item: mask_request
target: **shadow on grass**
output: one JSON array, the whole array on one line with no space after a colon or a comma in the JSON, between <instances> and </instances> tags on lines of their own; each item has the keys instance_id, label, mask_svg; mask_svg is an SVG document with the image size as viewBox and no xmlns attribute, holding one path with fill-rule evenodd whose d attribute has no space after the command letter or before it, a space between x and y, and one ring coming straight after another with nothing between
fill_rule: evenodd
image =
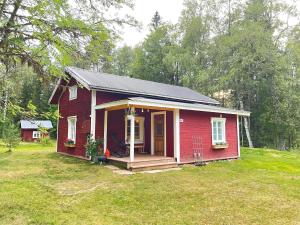
<instances>
[{"instance_id":1,"label":"shadow on grass","mask_svg":"<svg viewBox=\"0 0 300 225\"><path fill-rule=\"evenodd\" d=\"M0 155L7 156L8 155L12 155L13 151L11 150L6 150L8 151L0 152Z\"/></svg>"}]
</instances>

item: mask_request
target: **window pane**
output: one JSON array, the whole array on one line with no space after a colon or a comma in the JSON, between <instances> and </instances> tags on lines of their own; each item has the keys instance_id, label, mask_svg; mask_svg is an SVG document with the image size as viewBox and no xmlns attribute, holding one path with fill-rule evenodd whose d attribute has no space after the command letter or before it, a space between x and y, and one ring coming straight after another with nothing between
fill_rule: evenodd
<instances>
[{"instance_id":1,"label":"window pane","mask_svg":"<svg viewBox=\"0 0 300 225\"><path fill-rule=\"evenodd\" d=\"M221 131L219 134L218 132L218 141L223 141L223 137L221 136L223 136Z\"/></svg>"},{"instance_id":2,"label":"window pane","mask_svg":"<svg viewBox=\"0 0 300 225\"><path fill-rule=\"evenodd\" d=\"M225 140L225 135L224 137L225 131L225 120L217 119L216 119L212 121L212 131L213 143L217 143L224 142Z\"/></svg>"}]
</instances>

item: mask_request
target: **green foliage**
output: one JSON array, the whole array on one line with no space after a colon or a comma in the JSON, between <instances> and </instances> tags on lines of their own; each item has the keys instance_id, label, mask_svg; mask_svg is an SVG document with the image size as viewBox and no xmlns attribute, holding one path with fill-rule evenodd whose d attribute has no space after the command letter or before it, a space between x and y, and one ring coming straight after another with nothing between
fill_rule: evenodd
<instances>
[{"instance_id":1,"label":"green foliage","mask_svg":"<svg viewBox=\"0 0 300 225\"><path fill-rule=\"evenodd\" d=\"M162 25L162 19L158 12L159 11L156 11L151 21L150 25L150 29L155 30Z\"/></svg>"},{"instance_id":2,"label":"green foliage","mask_svg":"<svg viewBox=\"0 0 300 225\"><path fill-rule=\"evenodd\" d=\"M172 49L173 42L171 34L172 27L168 25L163 25L158 27L151 33L147 37L143 43L136 51L137 56L134 61L132 67L132 74L137 77L142 79L155 81L165 83L174 83L174 78L175 64L170 66L171 60L166 60L168 55L172 52L169 51Z\"/></svg>"},{"instance_id":3,"label":"green foliage","mask_svg":"<svg viewBox=\"0 0 300 225\"><path fill-rule=\"evenodd\" d=\"M13 63L17 60L32 67L37 74L57 76L63 76L63 70L64 66L72 64L74 57L78 60L84 60L89 59L88 63L98 61L100 57L106 58L109 54L110 49L112 45L112 40L116 37L115 26L127 23L127 24L136 25L136 21L131 17L127 15L123 17L119 16L116 18L107 16L106 12L112 8L117 9L124 7L132 7L131 0L114 0L107 2L106 0L86 1L78 1L75 5L68 1L41 1L37 0L27 1L17 0L15 1L3 1L0 10L0 28L1 32L0 43L0 62L4 62L7 67L9 62Z\"/></svg>"},{"instance_id":4,"label":"green foliage","mask_svg":"<svg viewBox=\"0 0 300 225\"><path fill-rule=\"evenodd\" d=\"M12 123L7 123L4 125L3 136L3 140L5 144L8 151L12 151L13 149L19 145L20 141L20 133L18 127L17 127Z\"/></svg>"},{"instance_id":5,"label":"green foliage","mask_svg":"<svg viewBox=\"0 0 300 225\"><path fill-rule=\"evenodd\" d=\"M49 136L43 136L43 134L39 140L39 142L40 142L42 146L52 146L52 144L51 140Z\"/></svg>"},{"instance_id":6,"label":"green foliage","mask_svg":"<svg viewBox=\"0 0 300 225\"><path fill-rule=\"evenodd\" d=\"M89 157L93 160L93 158L97 156L101 156L104 155L104 151L102 145L103 145L103 141L102 139L98 139L94 140L94 139L90 137L92 136L88 136L88 138L86 146L85 145L86 151L86 156Z\"/></svg>"},{"instance_id":7,"label":"green foliage","mask_svg":"<svg viewBox=\"0 0 300 225\"><path fill-rule=\"evenodd\" d=\"M124 74L144 79L186 86L217 99L225 106L240 109L242 104L245 110L251 111L250 130L254 146L269 146L280 149L287 149L299 146L300 126L300 36L299 23L294 26L287 20L300 15L299 10L293 5L281 0L248 0L243 3L237 0L186 0L178 24L174 25L162 24L152 30L141 44L135 47L126 61L117 57L124 52L122 48L114 54L114 63L120 67ZM241 137L245 135L243 129ZM159 17L155 15L154 20Z\"/></svg>"}]
</instances>

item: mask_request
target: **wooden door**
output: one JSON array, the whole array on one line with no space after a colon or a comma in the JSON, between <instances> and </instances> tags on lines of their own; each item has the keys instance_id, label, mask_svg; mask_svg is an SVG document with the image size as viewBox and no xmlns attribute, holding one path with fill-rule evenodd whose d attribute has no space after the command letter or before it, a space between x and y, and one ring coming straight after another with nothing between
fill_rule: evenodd
<instances>
[{"instance_id":1,"label":"wooden door","mask_svg":"<svg viewBox=\"0 0 300 225\"><path fill-rule=\"evenodd\" d=\"M154 154L157 155L163 156L164 154L164 144L165 146L164 139L165 139L164 136L165 123L164 122L164 114L160 114L158 115L154 115Z\"/></svg>"}]
</instances>

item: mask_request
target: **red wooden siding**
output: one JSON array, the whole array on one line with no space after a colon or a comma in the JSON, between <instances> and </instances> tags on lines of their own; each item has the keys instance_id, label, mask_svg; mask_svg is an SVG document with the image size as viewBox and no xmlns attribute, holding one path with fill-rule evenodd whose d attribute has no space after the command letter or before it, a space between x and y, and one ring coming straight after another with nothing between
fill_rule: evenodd
<instances>
[{"instance_id":1,"label":"red wooden siding","mask_svg":"<svg viewBox=\"0 0 300 225\"><path fill-rule=\"evenodd\" d=\"M96 96L96 105L97 105L113 101L122 100L120 99L125 99L127 96L119 94L109 93L105 92L97 91ZM98 138L103 138L104 132L104 110L96 110L96 122L95 137ZM108 118L110 117L108 114ZM110 114L110 113L111 112L107 113Z\"/></svg>"},{"instance_id":2,"label":"red wooden siding","mask_svg":"<svg viewBox=\"0 0 300 225\"><path fill-rule=\"evenodd\" d=\"M173 120L173 112L171 111L167 111L166 116L166 129L167 127L166 134L166 140L167 156L169 157L173 157L174 155L174 139Z\"/></svg>"},{"instance_id":3,"label":"red wooden siding","mask_svg":"<svg viewBox=\"0 0 300 225\"><path fill-rule=\"evenodd\" d=\"M36 140L36 139L33 138L33 131L36 131L36 129L21 129L21 137L22 141L28 142L32 142Z\"/></svg>"},{"instance_id":4,"label":"red wooden siding","mask_svg":"<svg viewBox=\"0 0 300 225\"><path fill-rule=\"evenodd\" d=\"M85 156L85 150L84 145L86 144L87 136L90 131L90 119L91 99L91 95L89 91L84 88L78 87L77 92L77 99L69 100L69 93L68 89L65 90L61 97L59 101L59 109L60 117L59 121L58 138L57 143L58 141L58 151L74 155L81 156ZM66 148L63 143L66 141L68 133L68 122L67 120L69 116L77 116L76 133L76 148ZM68 85L71 86L77 83L75 81L73 78Z\"/></svg>"},{"instance_id":5,"label":"red wooden siding","mask_svg":"<svg viewBox=\"0 0 300 225\"><path fill-rule=\"evenodd\" d=\"M226 140L229 145L228 149L220 150L216 150L212 149L212 140L211 117L220 117L220 114L216 113L199 112L195 111L180 110L180 152L181 162L188 162L193 160L192 135L202 136L203 150L204 160L215 160L229 158L238 158L238 153L237 130L236 115L232 115L222 114L222 118L226 118Z\"/></svg>"}]
</instances>

